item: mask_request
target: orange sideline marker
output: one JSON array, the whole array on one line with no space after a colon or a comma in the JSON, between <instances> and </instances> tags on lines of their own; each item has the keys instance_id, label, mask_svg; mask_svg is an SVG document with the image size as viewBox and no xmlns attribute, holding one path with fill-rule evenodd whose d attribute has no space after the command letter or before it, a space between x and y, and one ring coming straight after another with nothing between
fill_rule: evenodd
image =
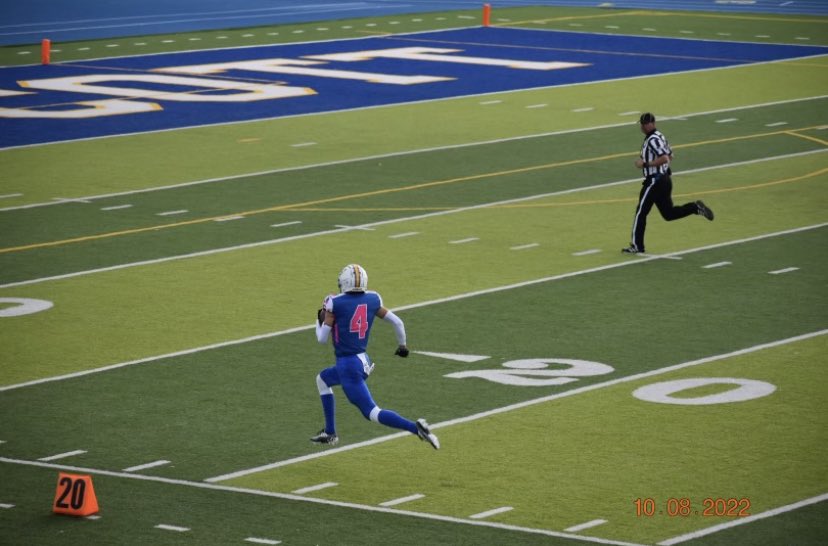
<instances>
[{"instance_id":1,"label":"orange sideline marker","mask_svg":"<svg viewBox=\"0 0 828 546\"><path fill-rule=\"evenodd\" d=\"M77 516L88 516L97 513L99 509L97 499L94 490L91 476L71 474L59 472L58 480L53 507L53 513Z\"/></svg>"},{"instance_id":2,"label":"orange sideline marker","mask_svg":"<svg viewBox=\"0 0 828 546\"><path fill-rule=\"evenodd\" d=\"M491 5L487 3L483 5L483 26L487 27L490 26L491 9Z\"/></svg>"},{"instance_id":3,"label":"orange sideline marker","mask_svg":"<svg viewBox=\"0 0 828 546\"><path fill-rule=\"evenodd\" d=\"M41 45L41 61L43 65L48 65L50 62L50 56L51 44L49 39L43 39Z\"/></svg>"}]
</instances>

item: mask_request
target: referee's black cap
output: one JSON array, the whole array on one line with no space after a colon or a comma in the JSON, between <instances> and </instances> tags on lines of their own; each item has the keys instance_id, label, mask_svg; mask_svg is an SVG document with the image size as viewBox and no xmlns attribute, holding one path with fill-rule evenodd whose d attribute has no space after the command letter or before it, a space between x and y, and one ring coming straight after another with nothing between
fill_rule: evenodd
<instances>
[{"instance_id":1,"label":"referee's black cap","mask_svg":"<svg viewBox=\"0 0 828 546\"><path fill-rule=\"evenodd\" d=\"M640 124L643 125L650 123L654 123L656 121L655 116L651 113L648 112L641 115L639 121Z\"/></svg>"}]
</instances>

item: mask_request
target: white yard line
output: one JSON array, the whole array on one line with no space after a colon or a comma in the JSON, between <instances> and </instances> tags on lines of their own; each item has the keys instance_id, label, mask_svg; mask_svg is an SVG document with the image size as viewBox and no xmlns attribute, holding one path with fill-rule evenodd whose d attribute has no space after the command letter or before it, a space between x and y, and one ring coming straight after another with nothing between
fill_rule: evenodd
<instances>
[{"instance_id":1,"label":"white yard line","mask_svg":"<svg viewBox=\"0 0 828 546\"><path fill-rule=\"evenodd\" d=\"M208 490L247 494L251 495L354 509L370 512L382 513L413 517L434 521L438 521L521 532L538 535L565 538L588 543L615 546L644 546L642 544L590 537L543 529L539 529L486 521L469 519L403 510L386 507L344 502L297 495L264 491L260 490L154 476L135 474L33 461L0 457L0 463L14 464L89 474L108 476ZM177 526L164 525L170 529Z\"/></svg>"},{"instance_id":2,"label":"white yard line","mask_svg":"<svg viewBox=\"0 0 828 546\"><path fill-rule=\"evenodd\" d=\"M828 500L828 492L817 496L806 499L790 504L746 517L736 519L717 525L668 539L658 543L659 546L670 546L715 533L719 531L781 514L798 509L802 507Z\"/></svg>"},{"instance_id":3,"label":"white yard line","mask_svg":"<svg viewBox=\"0 0 828 546\"><path fill-rule=\"evenodd\" d=\"M221 182L262 175L288 172L388 158L405 156L435 151L458 149L492 144L579 133L628 126L628 122L624 122L591 127L501 138L475 142L431 147L380 154L292 167L284 167L214 178L204 179L162 186L82 197L75 199L83 201L152 192L203 184ZM663 117L661 121L678 118L683 119L721 113L725 113L779 105L825 99L828 95L815 96L756 104L739 107ZM56 205L76 200L52 201L0 208L0 212L4 211ZM6 149L24 148L29 146L0 148L0 152ZM78 140L94 140L94 138Z\"/></svg>"},{"instance_id":4,"label":"white yard line","mask_svg":"<svg viewBox=\"0 0 828 546\"><path fill-rule=\"evenodd\" d=\"M426 301L395 308L396 311L402 311L499 292L565 279L591 273L599 272L665 258L674 258L679 256L733 245L740 244L822 228L828 226L827 222L819 224L709 245L663 255L651 256L633 260L626 259L616 263L502 286L459 294L439 299ZM314 325L306 325L279 331L261 334L235 340L225 341L175 352L118 363L97 368L10 385L0 386L0 392L99 373L137 364L141 364L194 353L261 340L313 329ZM328 450L322 453L331 453L337 450Z\"/></svg>"},{"instance_id":5,"label":"white yard line","mask_svg":"<svg viewBox=\"0 0 828 546\"><path fill-rule=\"evenodd\" d=\"M344 232L353 228L347 227L250 243L155 259L129 263L53 276L1 284L0 289L27 285L129 268L205 256L275 244L279 244L309 238ZM492 207L606 188L641 181L637 177L590 186L582 187L489 203L398 218L362 225L360 229L373 228L378 226L387 225ZM821 153L828 153L828 147L818 150L778 156L682 171L676 174L685 174L705 172L712 170L806 156ZM416 235L420 232L408 232L388 237L393 238Z\"/></svg>"},{"instance_id":6,"label":"white yard line","mask_svg":"<svg viewBox=\"0 0 828 546\"><path fill-rule=\"evenodd\" d=\"M601 389L641 379L660 375L682 369L755 352L828 334L828 329L826 329L772 342L757 345L726 353L703 358L649 371L622 377L526 401L431 425L431 429L435 429L478 420L522 408ZM388 435L361 442L259 466L209 478L204 481L211 483L219 482L298 463L392 440L409 436L408 431Z\"/></svg>"}]
</instances>

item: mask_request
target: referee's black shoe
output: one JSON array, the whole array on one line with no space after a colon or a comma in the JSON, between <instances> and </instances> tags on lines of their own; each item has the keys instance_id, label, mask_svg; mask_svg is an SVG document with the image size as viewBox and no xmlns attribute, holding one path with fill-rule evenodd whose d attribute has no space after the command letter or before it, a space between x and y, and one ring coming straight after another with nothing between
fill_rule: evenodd
<instances>
[{"instance_id":1,"label":"referee's black shoe","mask_svg":"<svg viewBox=\"0 0 828 546\"><path fill-rule=\"evenodd\" d=\"M712 210L706 206L701 200L695 202L698 210L697 214L704 216L707 220L712 221L714 220L714 214Z\"/></svg>"},{"instance_id":2,"label":"referee's black shoe","mask_svg":"<svg viewBox=\"0 0 828 546\"><path fill-rule=\"evenodd\" d=\"M621 252L624 253L631 254L635 254L644 253L643 249L639 250L636 246L632 245L629 245L631 246L622 249Z\"/></svg>"}]
</instances>

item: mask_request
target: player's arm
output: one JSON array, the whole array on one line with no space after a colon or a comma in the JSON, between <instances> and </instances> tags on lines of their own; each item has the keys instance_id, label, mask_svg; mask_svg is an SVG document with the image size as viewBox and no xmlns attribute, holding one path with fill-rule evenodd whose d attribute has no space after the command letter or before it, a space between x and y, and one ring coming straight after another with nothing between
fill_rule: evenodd
<instances>
[{"instance_id":1,"label":"player's arm","mask_svg":"<svg viewBox=\"0 0 828 546\"><path fill-rule=\"evenodd\" d=\"M324 344L328 341L331 330L335 320L335 316L332 310L333 304L330 297L326 297L321 308L317 311L316 335L319 343Z\"/></svg>"},{"instance_id":2,"label":"player's arm","mask_svg":"<svg viewBox=\"0 0 828 546\"><path fill-rule=\"evenodd\" d=\"M394 328L398 344L398 347L394 354L403 357L407 357L409 353L406 342L406 334L403 321L395 314L391 311L384 307L380 307L377 311L376 316L391 323Z\"/></svg>"}]
</instances>

